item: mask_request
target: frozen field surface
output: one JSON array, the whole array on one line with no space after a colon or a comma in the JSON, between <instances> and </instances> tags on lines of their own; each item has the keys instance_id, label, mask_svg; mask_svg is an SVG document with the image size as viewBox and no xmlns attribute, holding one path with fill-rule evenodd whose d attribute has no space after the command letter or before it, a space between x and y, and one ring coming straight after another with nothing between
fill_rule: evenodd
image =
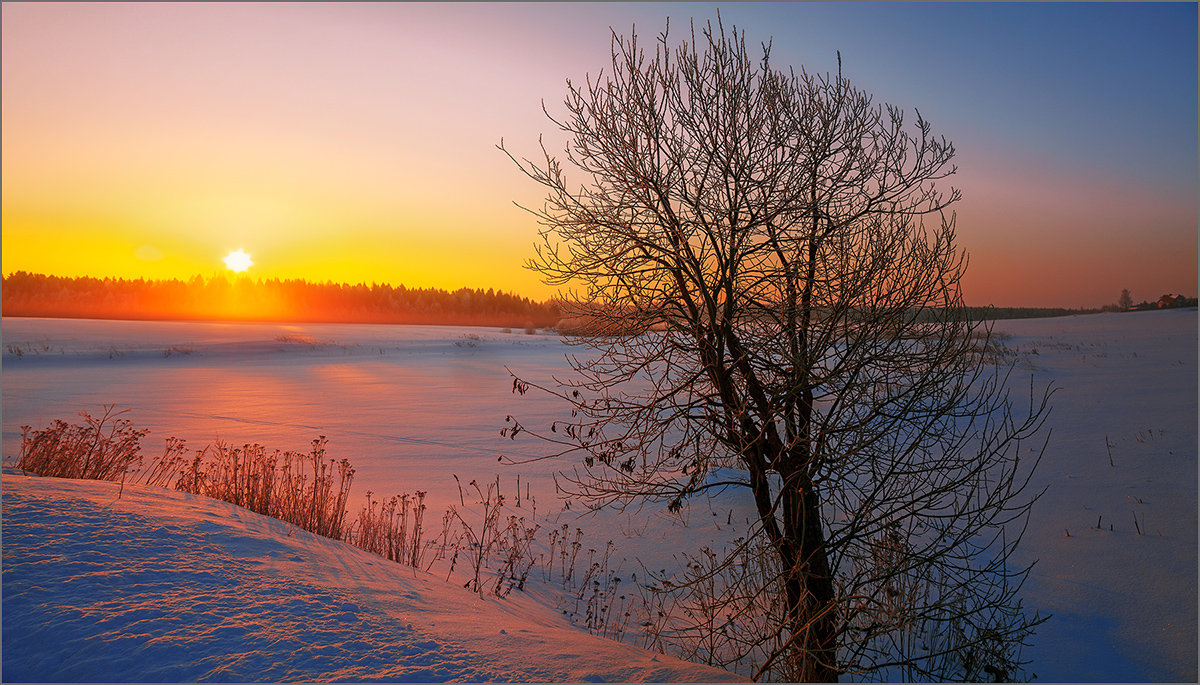
<instances>
[{"instance_id":1,"label":"frozen field surface","mask_svg":"<svg viewBox=\"0 0 1200 685\"><path fill-rule=\"evenodd\" d=\"M712 675L570 629L546 599L488 600L340 544L289 531L290 527L187 495L130 488L115 504L115 485L4 476L4 680L36 678L40 668L82 669L54 679L257 680L373 677L391 680L644 680L713 679ZM531 425L561 417L561 409L541 396L515 397L507 367L535 381L568 372L558 336L473 328L298 324L294 325L3 319L3 455L16 456L22 424L37 427L115 402L137 426L152 429L144 451L154 455L167 435L186 439L196 449L216 439L303 451L317 434L329 437L329 456L350 458L357 470L351 512L365 493L429 492L430 520L459 498L456 481L500 479L509 493L520 476L522 494L548 522L582 527L595 547L611 540L626 567L669 568L675 554L696 544L731 538L751 506L730 496L694 503L678 517L659 511L578 517L555 497L553 459L509 466L498 458L539 456L544 445L498 435L508 413ZM1028 392L1029 382L1055 384L1052 434L1034 485L1048 489L1036 505L1020 554L1037 562L1023 593L1027 609L1052 614L1024 653L1039 681L1196 681L1197 675L1197 315L1195 309L997 322L1014 362L1014 398ZM114 669L144 661L146 670L125 678ZM258 612L284 611L288 621L254 619ZM321 639L302 641L309 624Z\"/></svg>"},{"instance_id":2,"label":"frozen field surface","mask_svg":"<svg viewBox=\"0 0 1200 685\"><path fill-rule=\"evenodd\" d=\"M997 322L996 329L1012 336L1005 344L1019 353L1019 370L1058 387L1049 423L1053 431L1035 483L1048 489L1033 511L1020 557L1039 560L1025 588L1026 606L1052 615L1024 655L1034 658L1033 671L1044 681L1197 681L1197 317L1195 309Z\"/></svg>"},{"instance_id":3,"label":"frozen field surface","mask_svg":"<svg viewBox=\"0 0 1200 685\"><path fill-rule=\"evenodd\" d=\"M506 415L518 411L506 366L543 376L567 369L562 359L564 347L557 336L504 333L498 329L375 325L151 322L33 319L4 319L4 446L19 445L20 425L45 426L56 418L73 419L80 410L95 412L106 402L130 411L126 418L152 431L145 451L159 450L163 438L176 435L198 449L218 439L234 445L259 442L270 448L307 452L312 438L326 434L331 456L348 458L357 468L356 480L380 494L429 489L431 497L458 500L452 473L466 480L491 478L499 455L533 456L538 445L518 445L498 437ZM521 406L523 412L538 404L532 399ZM519 471L510 469L504 475L514 479Z\"/></svg>"}]
</instances>

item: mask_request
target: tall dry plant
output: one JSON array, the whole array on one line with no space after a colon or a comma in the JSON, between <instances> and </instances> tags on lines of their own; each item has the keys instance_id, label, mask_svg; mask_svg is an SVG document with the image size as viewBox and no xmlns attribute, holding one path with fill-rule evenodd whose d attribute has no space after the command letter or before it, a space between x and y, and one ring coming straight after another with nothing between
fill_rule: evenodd
<instances>
[{"instance_id":1,"label":"tall dry plant","mask_svg":"<svg viewBox=\"0 0 1200 685\"><path fill-rule=\"evenodd\" d=\"M316 534L335 539L345 538L348 499L354 471L348 460L326 459L326 438L321 436L312 441L311 451L307 454L291 451L269 451L259 443L234 447L218 441L200 451L179 471L173 486L176 490L212 497L291 523Z\"/></svg>"},{"instance_id":2,"label":"tall dry plant","mask_svg":"<svg viewBox=\"0 0 1200 685\"><path fill-rule=\"evenodd\" d=\"M103 405L103 410L99 417L94 417L85 410L79 413L83 420L82 424L72 425L57 419L46 429L34 430L29 426L22 426L22 441L16 467L28 472L43 476L66 478L104 480L121 480L130 469L140 464L142 460L140 440L149 432L144 429L135 429L127 418L122 417L128 410L115 411L115 405Z\"/></svg>"},{"instance_id":3,"label":"tall dry plant","mask_svg":"<svg viewBox=\"0 0 1200 685\"><path fill-rule=\"evenodd\" d=\"M403 494L376 501L370 491L366 495L366 504L362 507L354 524L347 532L346 540L354 545L395 562L420 568L423 550L422 541L425 491L417 491L415 495Z\"/></svg>"}]
</instances>

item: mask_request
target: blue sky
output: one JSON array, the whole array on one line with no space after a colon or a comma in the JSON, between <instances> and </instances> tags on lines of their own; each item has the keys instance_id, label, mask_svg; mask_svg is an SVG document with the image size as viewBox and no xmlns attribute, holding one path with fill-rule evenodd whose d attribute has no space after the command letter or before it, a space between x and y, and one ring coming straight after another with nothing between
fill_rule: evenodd
<instances>
[{"instance_id":1,"label":"blue sky","mask_svg":"<svg viewBox=\"0 0 1200 685\"><path fill-rule=\"evenodd\" d=\"M879 99L909 109L918 108L954 141L1055 156L1062 163L1089 167L1112 164L1127 165L1151 181L1195 189L1197 152L1197 7L1192 3L820 3L670 4L639 7L636 14L648 20L639 30L661 29L652 19L668 13L682 30L689 16L714 18L719 7L723 22L743 28L753 41L772 35L776 65L802 65L817 73L836 70L836 52L841 51L844 73Z\"/></svg>"}]
</instances>

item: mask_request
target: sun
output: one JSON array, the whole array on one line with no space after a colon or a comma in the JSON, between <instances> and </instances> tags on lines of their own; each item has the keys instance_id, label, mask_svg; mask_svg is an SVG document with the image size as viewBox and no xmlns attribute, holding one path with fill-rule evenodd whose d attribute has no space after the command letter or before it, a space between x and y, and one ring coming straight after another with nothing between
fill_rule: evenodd
<instances>
[{"instance_id":1,"label":"sun","mask_svg":"<svg viewBox=\"0 0 1200 685\"><path fill-rule=\"evenodd\" d=\"M254 264L249 255L239 248L225 257L223 261L230 270L238 273L243 272Z\"/></svg>"}]
</instances>

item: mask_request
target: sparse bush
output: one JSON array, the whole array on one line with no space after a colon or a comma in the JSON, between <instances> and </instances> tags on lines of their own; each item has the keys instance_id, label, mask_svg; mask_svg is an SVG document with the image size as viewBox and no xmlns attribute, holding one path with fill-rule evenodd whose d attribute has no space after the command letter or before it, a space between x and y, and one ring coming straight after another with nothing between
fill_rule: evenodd
<instances>
[{"instance_id":1,"label":"sparse bush","mask_svg":"<svg viewBox=\"0 0 1200 685\"><path fill-rule=\"evenodd\" d=\"M482 510L481 520L478 529L465 519L460 511L452 509L453 514L459 523L467 544L466 549L470 566L471 576L464 586L478 593L482 593L481 573L490 558L500 539L501 535L498 525L499 518L504 502L504 497L499 491L499 482L498 477L495 483L489 483L484 491L474 479L469 483L476 491Z\"/></svg>"},{"instance_id":2,"label":"sparse bush","mask_svg":"<svg viewBox=\"0 0 1200 685\"><path fill-rule=\"evenodd\" d=\"M600 558L596 559L597 550L589 549L589 565L576 598L583 603L583 614L585 625L590 632L620 640L630 613L623 610L627 602L625 595L617 596L617 590L622 580L617 574L617 570L610 567L612 553L614 549L612 541L608 541Z\"/></svg>"},{"instance_id":3,"label":"sparse bush","mask_svg":"<svg viewBox=\"0 0 1200 685\"><path fill-rule=\"evenodd\" d=\"M570 540L570 524L563 523L560 528L552 529L549 538L548 552L543 558L543 579L549 583L557 567L563 589L570 589L573 585L576 561L579 552L583 547L582 537L583 533L582 529L576 528L574 540Z\"/></svg>"},{"instance_id":4,"label":"sparse bush","mask_svg":"<svg viewBox=\"0 0 1200 685\"><path fill-rule=\"evenodd\" d=\"M312 441L312 451L307 455L291 451L270 453L260 444L248 444L236 449L219 441L199 451L173 483L176 490L213 497L291 523L316 534L335 539L344 539L346 531L345 520L350 486L355 472L348 460L325 459L326 438L321 436ZM311 473L306 472L305 463L311 463Z\"/></svg>"},{"instance_id":5,"label":"sparse bush","mask_svg":"<svg viewBox=\"0 0 1200 685\"><path fill-rule=\"evenodd\" d=\"M524 590L535 560L531 549L541 525L534 523L530 526L524 517L515 516L509 516L507 526L501 535L498 546L500 564L495 585L495 594L502 597L508 595L513 589Z\"/></svg>"},{"instance_id":6,"label":"sparse bush","mask_svg":"<svg viewBox=\"0 0 1200 685\"><path fill-rule=\"evenodd\" d=\"M173 481L189 461L186 456L186 441L175 437L166 437L165 442L163 456L153 460L149 468L140 474L137 480L142 484L160 487L169 488L173 486Z\"/></svg>"},{"instance_id":7,"label":"sparse bush","mask_svg":"<svg viewBox=\"0 0 1200 685\"><path fill-rule=\"evenodd\" d=\"M30 426L22 426L22 440L20 454L15 466L25 471L42 476L82 479L107 480L121 480L129 469L142 462L140 441L149 431L133 428L129 420L120 416L128 410L115 411L115 405L104 405L102 414L97 418L82 410L83 424L71 425L57 419L48 428L34 431Z\"/></svg>"},{"instance_id":8,"label":"sparse bush","mask_svg":"<svg viewBox=\"0 0 1200 685\"><path fill-rule=\"evenodd\" d=\"M373 500L371 491L367 493L367 503L361 510L356 523L349 529L346 540L358 547L398 563L419 567L421 556L421 543L425 492L419 491L415 495L403 494L379 501ZM409 521L410 512L412 516L410 528Z\"/></svg>"},{"instance_id":9,"label":"sparse bush","mask_svg":"<svg viewBox=\"0 0 1200 685\"><path fill-rule=\"evenodd\" d=\"M461 548L461 539L462 535L454 524L456 520L453 507L443 513L442 530L433 546L438 549L425 569L428 572L439 561L449 558L446 580L454 571Z\"/></svg>"},{"instance_id":10,"label":"sparse bush","mask_svg":"<svg viewBox=\"0 0 1200 685\"><path fill-rule=\"evenodd\" d=\"M464 334L461 340L453 342L456 347L462 347L473 348L477 347L479 342L483 340L479 335L473 334Z\"/></svg>"}]
</instances>

